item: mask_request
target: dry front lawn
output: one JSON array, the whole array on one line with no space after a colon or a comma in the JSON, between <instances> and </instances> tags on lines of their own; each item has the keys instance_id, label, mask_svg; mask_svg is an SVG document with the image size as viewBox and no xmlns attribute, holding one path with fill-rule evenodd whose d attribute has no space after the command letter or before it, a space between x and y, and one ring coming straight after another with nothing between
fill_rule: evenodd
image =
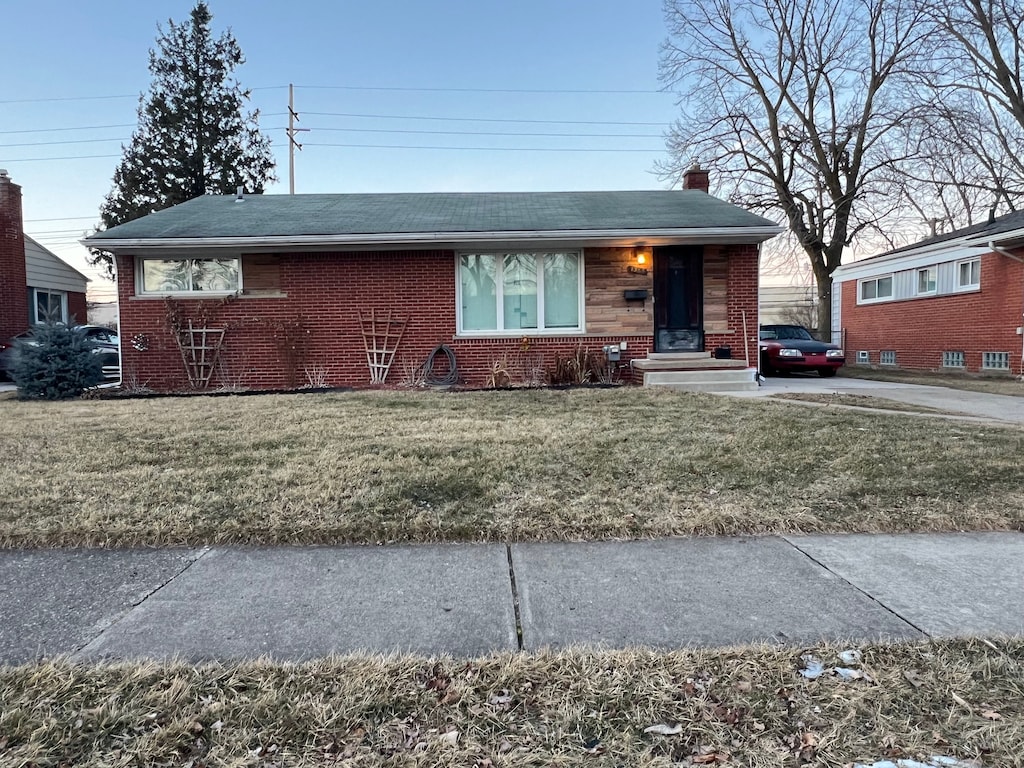
<instances>
[{"instance_id":1,"label":"dry front lawn","mask_svg":"<svg viewBox=\"0 0 1024 768\"><path fill-rule=\"evenodd\" d=\"M293 665L262 662L204 666L139 664L82 667L63 662L0 669L0 764L14 766L185 766L215 768L230 766L452 766L486 768L529 766L662 766L833 767L907 759L929 766L934 755L949 758L955 765L1018 766L1024 764L1024 644L1020 639L996 642L965 640L924 644L864 646L860 660L840 661L841 646L802 650L773 648L664 652L643 651L504 654L473 660L408 657L343 657ZM815 680L801 674L807 652L818 658L827 670ZM852 679L845 680L833 669L840 665Z\"/></svg>"},{"instance_id":2,"label":"dry front lawn","mask_svg":"<svg viewBox=\"0 0 1024 768\"><path fill-rule=\"evenodd\" d=\"M1003 529L1024 528L1024 431L928 419L809 408L794 404L634 389L458 393L386 392L38 403L3 400L0 409L0 546L94 545L119 546L212 543L286 543L639 538L682 534Z\"/></svg>"}]
</instances>

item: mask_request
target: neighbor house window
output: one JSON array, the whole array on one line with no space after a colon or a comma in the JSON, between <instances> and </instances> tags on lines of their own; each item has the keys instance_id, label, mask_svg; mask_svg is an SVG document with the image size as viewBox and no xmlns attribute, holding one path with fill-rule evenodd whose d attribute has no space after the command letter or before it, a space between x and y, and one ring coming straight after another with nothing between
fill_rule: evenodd
<instances>
[{"instance_id":1,"label":"neighbor house window","mask_svg":"<svg viewBox=\"0 0 1024 768\"><path fill-rule=\"evenodd\" d=\"M936 292L937 276L937 268L934 266L918 270L918 274L917 294L931 294Z\"/></svg>"},{"instance_id":2,"label":"neighbor house window","mask_svg":"<svg viewBox=\"0 0 1024 768\"><path fill-rule=\"evenodd\" d=\"M976 258L957 263L957 271L958 277L957 282L958 288L963 289L980 288L980 258Z\"/></svg>"},{"instance_id":3,"label":"neighbor house window","mask_svg":"<svg viewBox=\"0 0 1024 768\"><path fill-rule=\"evenodd\" d=\"M942 367L947 368L965 368L965 353L962 351L944 351L942 354Z\"/></svg>"},{"instance_id":4,"label":"neighbor house window","mask_svg":"<svg viewBox=\"0 0 1024 768\"><path fill-rule=\"evenodd\" d=\"M891 299L893 295L893 288L892 275L869 279L860 281L859 288L859 298L860 302L869 302L887 299Z\"/></svg>"},{"instance_id":5,"label":"neighbor house window","mask_svg":"<svg viewBox=\"0 0 1024 768\"><path fill-rule=\"evenodd\" d=\"M879 361L881 365L895 366L897 364L896 351L890 350L881 350Z\"/></svg>"},{"instance_id":6,"label":"neighbor house window","mask_svg":"<svg viewBox=\"0 0 1024 768\"><path fill-rule=\"evenodd\" d=\"M141 293L151 294L210 293L232 293L241 288L239 259L140 259L139 264Z\"/></svg>"},{"instance_id":7,"label":"neighbor house window","mask_svg":"<svg viewBox=\"0 0 1024 768\"><path fill-rule=\"evenodd\" d=\"M582 331L582 255L577 252L505 252L459 255L460 332L575 331Z\"/></svg>"},{"instance_id":8,"label":"neighbor house window","mask_svg":"<svg viewBox=\"0 0 1024 768\"><path fill-rule=\"evenodd\" d=\"M67 323L69 319L68 314L67 296L66 292L32 288L29 292L29 324L35 324L48 322ZM84 322L84 318L77 318L79 322Z\"/></svg>"},{"instance_id":9,"label":"neighbor house window","mask_svg":"<svg viewBox=\"0 0 1024 768\"><path fill-rule=\"evenodd\" d=\"M982 369L997 370L1009 370L1009 352L984 352L982 356Z\"/></svg>"}]
</instances>

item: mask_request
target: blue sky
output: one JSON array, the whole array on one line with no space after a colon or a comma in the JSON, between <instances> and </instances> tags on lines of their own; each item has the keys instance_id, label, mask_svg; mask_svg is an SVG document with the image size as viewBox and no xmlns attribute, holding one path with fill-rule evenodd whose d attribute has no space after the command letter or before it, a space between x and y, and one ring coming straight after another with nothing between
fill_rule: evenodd
<instances>
[{"instance_id":1,"label":"blue sky","mask_svg":"<svg viewBox=\"0 0 1024 768\"><path fill-rule=\"evenodd\" d=\"M231 27L248 60L236 73L261 112L260 127L273 137L280 181L267 192L287 193L287 150L284 133L288 83L294 83L304 148L296 157L296 192L328 192L649 189L667 186L652 173L654 160L665 156L662 135L677 112L672 95L658 91L658 47L665 35L660 0L521 0L517 2L396 0L275 3L210 0L215 32ZM138 95L148 90L147 51L154 46L158 23L186 20L193 1L41 0L5 7L5 67L0 86L0 163L23 188L26 231L77 267L83 267L85 250L73 242L98 221L98 210L135 121ZM322 146L330 144L393 145L389 148Z\"/></svg>"}]
</instances>

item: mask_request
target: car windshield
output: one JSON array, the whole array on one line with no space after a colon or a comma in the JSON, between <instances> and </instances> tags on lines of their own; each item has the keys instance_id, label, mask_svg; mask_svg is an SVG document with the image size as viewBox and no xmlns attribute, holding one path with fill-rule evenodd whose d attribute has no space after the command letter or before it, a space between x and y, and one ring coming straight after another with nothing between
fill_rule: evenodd
<instances>
[{"instance_id":1,"label":"car windshield","mask_svg":"<svg viewBox=\"0 0 1024 768\"><path fill-rule=\"evenodd\" d=\"M813 340L813 338L805 328L798 326L779 326L774 329L776 334L775 338L779 339L796 340Z\"/></svg>"}]
</instances>

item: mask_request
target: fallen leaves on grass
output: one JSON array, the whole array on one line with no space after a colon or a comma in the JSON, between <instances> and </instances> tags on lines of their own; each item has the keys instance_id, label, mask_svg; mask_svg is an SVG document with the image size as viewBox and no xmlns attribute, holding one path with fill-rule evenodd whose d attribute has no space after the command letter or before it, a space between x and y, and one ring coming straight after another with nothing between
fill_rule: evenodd
<instances>
[{"instance_id":1,"label":"fallen leaves on grass","mask_svg":"<svg viewBox=\"0 0 1024 768\"><path fill-rule=\"evenodd\" d=\"M863 665L871 669L875 684L851 683L829 674L810 681L801 676L794 651L779 647L661 652L576 650L530 654L500 654L472 660L402 656L352 656L287 665L262 661L225 665L146 664L77 665L62 661L0 669L0 765L72 765L83 768L118 765L271 766L282 768L343 764L349 768L455 766L494 768L589 765L600 767L868 765L928 766L937 754L990 766L1019 766L1024 752L1024 688L1021 684L1024 638L988 644L972 640L861 647ZM832 660L843 648L814 647L813 655ZM902 671L919 669L920 687L908 686ZM456 703L441 703L439 690L458 692ZM969 711L950 697L954 689Z\"/></svg>"}]
</instances>

